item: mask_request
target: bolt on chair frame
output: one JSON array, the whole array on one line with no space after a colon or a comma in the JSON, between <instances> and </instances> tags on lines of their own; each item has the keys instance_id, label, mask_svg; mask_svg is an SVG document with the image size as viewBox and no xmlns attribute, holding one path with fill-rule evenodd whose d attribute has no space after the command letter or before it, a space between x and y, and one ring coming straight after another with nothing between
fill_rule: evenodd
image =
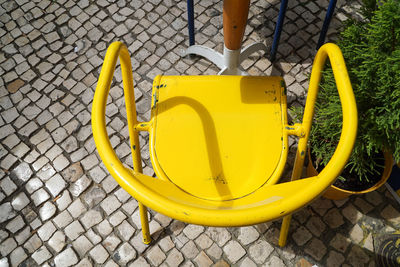
<instances>
[{"instance_id":1,"label":"bolt on chair frame","mask_svg":"<svg viewBox=\"0 0 400 267\"><path fill-rule=\"evenodd\" d=\"M340 50L335 44L326 44L320 48L314 61L306 104L302 124L286 125L284 130L286 135L297 135L299 139L291 182L268 185L241 199L234 199L227 201L214 202L200 199L183 192L171 182L163 179L147 176L142 173L140 146L138 136L138 131L151 131L152 122L137 122L132 70L129 53L125 45L120 42L115 42L108 48L95 93L92 110L92 121L93 135L99 154L110 173L126 191L138 200L141 220L144 243L148 244L151 241L146 206L172 218L190 223L213 226L242 226L255 224L278 219L284 217L280 240L281 247L285 244L290 222L290 214L300 209L321 195L336 179L343 169L351 153L355 141L357 129L357 112L355 100L345 64ZM327 57L329 57L342 104L343 124L341 136L336 151L324 169L317 176L301 179L301 176L314 110L322 70ZM133 163L134 169L129 169L121 163L112 147L106 130L105 113L107 99L118 57L120 58L122 76Z\"/></svg>"}]
</instances>

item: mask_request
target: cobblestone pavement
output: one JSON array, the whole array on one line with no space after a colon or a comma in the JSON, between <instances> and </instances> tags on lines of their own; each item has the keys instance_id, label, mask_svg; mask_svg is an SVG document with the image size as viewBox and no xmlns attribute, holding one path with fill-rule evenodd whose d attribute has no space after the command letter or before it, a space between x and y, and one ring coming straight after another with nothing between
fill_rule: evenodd
<instances>
[{"instance_id":1,"label":"cobblestone pavement","mask_svg":"<svg viewBox=\"0 0 400 267\"><path fill-rule=\"evenodd\" d=\"M140 266L226 266L230 265L245 266L309 266L314 263L320 266L374 266L373 237L378 232L390 232L400 228L399 207L384 188L370 194L341 201L320 199L294 215L287 247L282 249L276 245L281 221L240 228L216 228L190 225L170 219L151 210L150 226L154 241L150 246L142 245L137 202L118 186L99 159L92 136L90 121L91 104L99 72L107 46L114 40L120 40L128 45L134 69L135 95L140 119L149 120L151 83L156 74L217 74L217 68L203 59L181 57L188 43L185 1L165 0L74 1L58 0L50 1L0 0L0 218L0 266L67 266L71 265ZM276 63L272 64L262 54L256 54L242 63L250 75L283 75L288 85L288 100L290 105L303 105L309 71L328 0L308 1L290 1ZM126 164L131 165L121 80L118 69L107 108L108 128L113 146ZM196 42L222 51L222 1L214 0L195 1ZM280 2L276 0L252 1L244 44L260 40L270 45ZM358 2L340 1L327 38L333 41L340 22L348 16L357 16ZM154 175L149 158L146 133L140 136L145 174Z\"/></svg>"}]
</instances>

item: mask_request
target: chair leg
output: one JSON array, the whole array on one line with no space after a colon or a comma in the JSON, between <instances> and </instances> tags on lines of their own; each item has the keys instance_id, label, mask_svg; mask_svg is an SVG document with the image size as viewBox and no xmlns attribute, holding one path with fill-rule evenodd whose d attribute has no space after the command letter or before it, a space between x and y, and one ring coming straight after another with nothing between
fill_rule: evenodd
<instances>
[{"instance_id":1,"label":"chair leg","mask_svg":"<svg viewBox=\"0 0 400 267\"><path fill-rule=\"evenodd\" d=\"M194 25L194 7L193 0L187 0L187 7L188 23L189 41L189 46L191 46L195 44Z\"/></svg>"},{"instance_id":2,"label":"chair leg","mask_svg":"<svg viewBox=\"0 0 400 267\"><path fill-rule=\"evenodd\" d=\"M288 234L291 220L292 216L293 215L288 215L283 218L281 229L280 232L279 241L279 245L280 247L284 247L286 245L287 239Z\"/></svg>"},{"instance_id":3,"label":"chair leg","mask_svg":"<svg viewBox=\"0 0 400 267\"><path fill-rule=\"evenodd\" d=\"M309 128L304 137L300 138L299 141L298 145L292 173L291 180L292 181L296 180L301 178L306 153L305 153L307 146L309 132ZM284 216L282 223L279 240L279 246L283 247L284 246L286 245L287 236L289 231L290 223L292 216L291 214Z\"/></svg>"},{"instance_id":4,"label":"chair leg","mask_svg":"<svg viewBox=\"0 0 400 267\"><path fill-rule=\"evenodd\" d=\"M141 222L143 238L143 242L144 244L148 244L151 242L151 238L150 234L148 218L147 211L147 207L142 204L139 201L139 209Z\"/></svg>"},{"instance_id":5,"label":"chair leg","mask_svg":"<svg viewBox=\"0 0 400 267\"><path fill-rule=\"evenodd\" d=\"M326 35L332 18L335 8L337 1L338 0L330 0L330 2L327 11L321 31L317 45L317 50L324 44Z\"/></svg>"},{"instance_id":6,"label":"chair leg","mask_svg":"<svg viewBox=\"0 0 400 267\"><path fill-rule=\"evenodd\" d=\"M278 47L281 33L283 24L284 23L285 13L287 8L288 2L288 0L282 0L281 3L278 18L274 34L273 43L271 47L270 58L271 62L273 62L274 61L276 56L277 48Z\"/></svg>"}]
</instances>

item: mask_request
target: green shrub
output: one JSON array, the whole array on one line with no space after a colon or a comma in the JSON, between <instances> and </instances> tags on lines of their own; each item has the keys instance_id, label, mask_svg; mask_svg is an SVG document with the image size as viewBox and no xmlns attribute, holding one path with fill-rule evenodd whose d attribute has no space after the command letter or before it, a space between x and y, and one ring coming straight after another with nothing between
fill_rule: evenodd
<instances>
[{"instance_id":1,"label":"green shrub","mask_svg":"<svg viewBox=\"0 0 400 267\"><path fill-rule=\"evenodd\" d=\"M400 0L379 1L376 7L375 0L364 0L363 11L365 18L361 21L350 20L346 22L338 42L344 56L357 103L359 123L357 140L352 154L346 168L351 173L363 179L367 179L368 175L376 173L377 163L373 159L376 153L380 153L383 149L392 152L396 161L400 161ZM310 137L310 143L313 153L324 166L333 154L339 140L342 124L342 117L341 106L331 69L327 68L324 72L320 90L317 101L313 125Z\"/></svg>"}]
</instances>

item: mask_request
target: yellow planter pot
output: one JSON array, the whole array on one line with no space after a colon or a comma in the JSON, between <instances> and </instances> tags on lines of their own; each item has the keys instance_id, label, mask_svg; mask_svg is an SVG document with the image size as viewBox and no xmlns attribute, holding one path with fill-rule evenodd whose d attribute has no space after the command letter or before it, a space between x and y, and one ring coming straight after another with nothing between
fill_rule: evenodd
<instances>
[{"instance_id":1,"label":"yellow planter pot","mask_svg":"<svg viewBox=\"0 0 400 267\"><path fill-rule=\"evenodd\" d=\"M385 165L380 181L373 186L365 190L361 191L353 191L342 189L333 185L331 185L323 195L325 198L333 200L339 200L344 199L354 194L362 194L370 192L375 190L382 186L386 182L390 175L392 170L393 163L393 159L391 153L385 152L384 153ZM310 155L310 149L308 149L308 157L309 159L307 167L307 176L309 177L314 176L319 174L312 163Z\"/></svg>"}]
</instances>

